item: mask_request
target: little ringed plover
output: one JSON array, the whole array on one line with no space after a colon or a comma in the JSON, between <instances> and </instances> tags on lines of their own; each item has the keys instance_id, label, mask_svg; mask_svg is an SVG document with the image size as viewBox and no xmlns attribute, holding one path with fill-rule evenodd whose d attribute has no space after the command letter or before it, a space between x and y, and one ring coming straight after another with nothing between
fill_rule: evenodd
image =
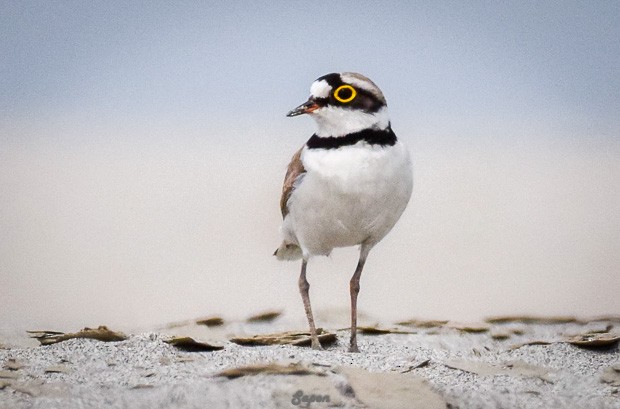
<instances>
[{"instance_id":1,"label":"little ringed plover","mask_svg":"<svg viewBox=\"0 0 620 409\"><path fill-rule=\"evenodd\" d=\"M283 220L281 231L283 242L274 254L280 260L302 260L300 277L298 283L310 328L312 349L322 349L317 335L309 297L309 284L306 278L307 263L312 256L329 255L334 248L360 245L359 261L350 282L351 310L351 335L349 352L359 352L356 336L357 318L357 300L360 277L369 252L393 227L405 209L412 193L412 166L408 151L392 130L383 93L371 80L357 73L345 72L328 74L317 79L311 86L309 99L288 113L289 117L308 114L317 122L318 130L293 156L285 176L280 204Z\"/></svg>"}]
</instances>

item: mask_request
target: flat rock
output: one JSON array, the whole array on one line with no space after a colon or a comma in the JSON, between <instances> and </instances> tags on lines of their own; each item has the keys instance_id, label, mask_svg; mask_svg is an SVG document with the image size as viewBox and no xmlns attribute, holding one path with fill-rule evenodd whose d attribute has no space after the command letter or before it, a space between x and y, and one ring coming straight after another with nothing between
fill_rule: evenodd
<instances>
[{"instance_id":1,"label":"flat rock","mask_svg":"<svg viewBox=\"0 0 620 409\"><path fill-rule=\"evenodd\" d=\"M372 373L359 368L347 367L342 367L337 370L346 377L355 397L369 409L447 409L447 402L439 395L422 379L408 374L392 373Z\"/></svg>"},{"instance_id":2,"label":"flat rock","mask_svg":"<svg viewBox=\"0 0 620 409\"><path fill-rule=\"evenodd\" d=\"M22 369L25 365L23 363L13 358L11 358L7 360L3 366L3 368L8 370L15 371Z\"/></svg>"},{"instance_id":3,"label":"flat rock","mask_svg":"<svg viewBox=\"0 0 620 409\"><path fill-rule=\"evenodd\" d=\"M55 365L47 367L44 372L49 373L69 373L71 372L71 368L69 366L61 364L57 364L59 365Z\"/></svg>"},{"instance_id":4,"label":"flat rock","mask_svg":"<svg viewBox=\"0 0 620 409\"><path fill-rule=\"evenodd\" d=\"M13 371L7 370L0 370L0 379L17 379L19 376L19 374Z\"/></svg>"},{"instance_id":5,"label":"flat rock","mask_svg":"<svg viewBox=\"0 0 620 409\"><path fill-rule=\"evenodd\" d=\"M442 362L447 367L483 376L506 375L532 377L538 378L551 383L553 382L549 376L550 369L538 366L528 364L522 361L518 361L508 362L502 365L494 365L480 361L464 359L453 359Z\"/></svg>"},{"instance_id":6,"label":"flat rock","mask_svg":"<svg viewBox=\"0 0 620 409\"><path fill-rule=\"evenodd\" d=\"M549 317L541 316L516 315L514 316L504 316L488 317L485 321L492 324L521 323L526 324L542 324L546 325L553 324L557 324L576 323L583 322L572 316L547 316Z\"/></svg>"},{"instance_id":7,"label":"flat rock","mask_svg":"<svg viewBox=\"0 0 620 409\"><path fill-rule=\"evenodd\" d=\"M213 317L208 317L196 320L196 324L200 325L204 325L208 327L215 327L224 325L224 319L220 317L215 316Z\"/></svg>"},{"instance_id":8,"label":"flat rock","mask_svg":"<svg viewBox=\"0 0 620 409\"><path fill-rule=\"evenodd\" d=\"M341 390L342 386L326 376L308 375L298 376L292 375L288 377L289 383L281 387L276 387L272 394L274 400L277 404L277 408L293 408L298 407L317 408L319 409L327 407L351 407L356 403L354 396L349 396Z\"/></svg>"},{"instance_id":9,"label":"flat rock","mask_svg":"<svg viewBox=\"0 0 620 409\"><path fill-rule=\"evenodd\" d=\"M278 318L282 315L282 310L274 310L272 311L265 311L251 316L246 319L247 322L252 323L260 323L271 322Z\"/></svg>"},{"instance_id":10,"label":"flat rock","mask_svg":"<svg viewBox=\"0 0 620 409\"><path fill-rule=\"evenodd\" d=\"M420 328L437 328L443 326L449 322L448 320L429 320L413 319L402 321L396 323L397 325L410 326L414 326Z\"/></svg>"},{"instance_id":11,"label":"flat rock","mask_svg":"<svg viewBox=\"0 0 620 409\"><path fill-rule=\"evenodd\" d=\"M401 329L402 328L393 328L381 327L377 325L372 326L357 326L358 333L369 335L397 334L411 334L415 333L414 331Z\"/></svg>"},{"instance_id":12,"label":"flat rock","mask_svg":"<svg viewBox=\"0 0 620 409\"><path fill-rule=\"evenodd\" d=\"M123 341L129 338L124 334L110 330L105 326L100 326L95 329L87 327L76 333L66 333L55 331L27 331L30 335L30 337L38 340L41 345L48 345L72 339L81 338L86 338L93 339L105 342L112 342Z\"/></svg>"},{"instance_id":13,"label":"flat rock","mask_svg":"<svg viewBox=\"0 0 620 409\"><path fill-rule=\"evenodd\" d=\"M446 324L446 327L456 329L464 332L475 333L480 333L489 331L491 327L489 324L482 322L463 323L451 321Z\"/></svg>"},{"instance_id":14,"label":"flat rock","mask_svg":"<svg viewBox=\"0 0 620 409\"><path fill-rule=\"evenodd\" d=\"M620 363L615 365L607 368L602 372L601 377L601 381L612 385L617 387L620 386Z\"/></svg>"},{"instance_id":15,"label":"flat rock","mask_svg":"<svg viewBox=\"0 0 620 409\"><path fill-rule=\"evenodd\" d=\"M202 352L217 351L225 348L222 346L209 344L209 343L197 341L190 337L173 337L175 338L163 341L181 350L188 352Z\"/></svg>"},{"instance_id":16,"label":"flat rock","mask_svg":"<svg viewBox=\"0 0 620 409\"><path fill-rule=\"evenodd\" d=\"M286 331L286 332L266 334L260 334L249 337L235 337L230 339L231 342L241 345L248 346L284 345L307 346L311 345L310 333L307 331ZM323 346L333 343L337 340L336 334L324 331L323 329L319 328L317 332L319 340Z\"/></svg>"},{"instance_id":17,"label":"flat rock","mask_svg":"<svg viewBox=\"0 0 620 409\"><path fill-rule=\"evenodd\" d=\"M605 348L610 347L616 344L620 341L620 334L600 333L596 332L594 333L590 332L585 334L579 335L574 336L567 339L566 342L579 347L590 348Z\"/></svg>"},{"instance_id":18,"label":"flat rock","mask_svg":"<svg viewBox=\"0 0 620 409\"><path fill-rule=\"evenodd\" d=\"M230 368L222 371L216 374L216 376L226 377L230 379L245 376L260 375L258 374L273 375L324 375L323 371L297 363L288 364L271 363L267 364L259 364Z\"/></svg>"}]
</instances>

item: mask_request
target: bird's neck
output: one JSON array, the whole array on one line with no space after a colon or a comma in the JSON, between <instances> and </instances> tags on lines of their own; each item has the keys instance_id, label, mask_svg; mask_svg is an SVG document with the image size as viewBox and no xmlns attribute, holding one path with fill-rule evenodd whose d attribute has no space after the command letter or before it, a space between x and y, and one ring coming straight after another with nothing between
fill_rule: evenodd
<instances>
[{"instance_id":1,"label":"bird's neck","mask_svg":"<svg viewBox=\"0 0 620 409\"><path fill-rule=\"evenodd\" d=\"M386 107L381 108L379 111L370 113L359 110L353 110L330 106L322 108L312 115L318 124L318 129L315 135L320 138L338 138L353 134L367 130L375 130L382 131L389 128L390 123Z\"/></svg>"}]
</instances>

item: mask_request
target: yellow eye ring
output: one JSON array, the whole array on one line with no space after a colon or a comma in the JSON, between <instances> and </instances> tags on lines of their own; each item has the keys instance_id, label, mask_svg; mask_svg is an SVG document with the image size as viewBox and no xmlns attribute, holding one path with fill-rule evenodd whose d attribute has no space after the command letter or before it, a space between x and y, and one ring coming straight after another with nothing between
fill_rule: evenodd
<instances>
[{"instance_id":1,"label":"yellow eye ring","mask_svg":"<svg viewBox=\"0 0 620 409\"><path fill-rule=\"evenodd\" d=\"M355 98L357 93L355 89L352 86L348 85L342 85L336 89L333 94L334 98L340 102L343 103L347 103L351 101ZM343 98L339 96L340 92L344 91L342 90L348 90L352 93L351 94L348 98Z\"/></svg>"}]
</instances>

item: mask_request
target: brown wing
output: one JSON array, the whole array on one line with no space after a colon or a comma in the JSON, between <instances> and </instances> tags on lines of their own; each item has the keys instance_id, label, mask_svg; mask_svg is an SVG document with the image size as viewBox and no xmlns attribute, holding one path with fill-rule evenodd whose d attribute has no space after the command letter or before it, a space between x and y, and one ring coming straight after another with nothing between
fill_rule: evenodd
<instances>
[{"instance_id":1,"label":"brown wing","mask_svg":"<svg viewBox=\"0 0 620 409\"><path fill-rule=\"evenodd\" d=\"M289 213L287 203L290 197L294 190L294 186L295 182L300 175L306 172L306 171L301 160L301 154L303 147L294 154L288 167L284 181L280 203L281 210L283 218Z\"/></svg>"}]
</instances>

